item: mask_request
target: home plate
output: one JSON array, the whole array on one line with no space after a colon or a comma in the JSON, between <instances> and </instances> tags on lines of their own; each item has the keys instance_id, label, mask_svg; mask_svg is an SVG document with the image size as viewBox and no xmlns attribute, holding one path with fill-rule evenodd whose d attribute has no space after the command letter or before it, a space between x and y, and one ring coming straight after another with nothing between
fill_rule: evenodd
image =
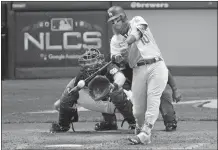
<instances>
[{"instance_id":1,"label":"home plate","mask_svg":"<svg viewBox=\"0 0 218 150\"><path fill-rule=\"evenodd\" d=\"M60 144L56 145L47 145L44 147L49 148L74 148L81 147L84 145L72 144Z\"/></svg>"}]
</instances>

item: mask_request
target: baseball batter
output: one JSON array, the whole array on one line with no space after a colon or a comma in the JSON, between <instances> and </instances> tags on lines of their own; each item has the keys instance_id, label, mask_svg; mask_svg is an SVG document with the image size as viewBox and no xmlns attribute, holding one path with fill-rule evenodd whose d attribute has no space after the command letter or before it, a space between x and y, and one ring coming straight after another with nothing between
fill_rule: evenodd
<instances>
[{"instance_id":1,"label":"baseball batter","mask_svg":"<svg viewBox=\"0 0 218 150\"><path fill-rule=\"evenodd\" d=\"M166 131L175 131L177 127L177 124L175 112L174 108L171 102L172 101L171 98L173 98L174 103L175 102L179 102L180 101L182 97L180 93L177 88L175 81L169 70L168 75L168 80L167 84L171 87L172 91L172 97L171 96L169 92L165 89L166 90L162 93L161 98L160 111L162 116L164 120L164 124L166 127ZM112 38L110 43L110 47L111 57L115 59L115 64L117 60L118 62L123 59L123 62L119 63L118 66L122 65L121 69L125 76L129 84L130 85L127 85L131 87L132 81L132 69L128 66L130 65L123 65L123 63L127 63L128 58L128 50L125 50L124 47L122 47L118 44L121 43L127 39L123 36L119 34L115 34ZM141 59L140 54L137 50L135 54L135 56L136 60ZM132 48L136 49L137 48L135 44L132 44Z\"/></svg>"},{"instance_id":2,"label":"baseball batter","mask_svg":"<svg viewBox=\"0 0 218 150\"><path fill-rule=\"evenodd\" d=\"M133 111L134 116L135 116L138 133L135 137L129 138L129 141L133 144L150 143L151 131L157 119L159 114L160 98L166 86L168 79L168 70L166 66L160 51L155 41L146 21L141 17L137 16L128 21L127 17L124 11L121 7L117 6L113 6L108 9L109 18L108 22L112 22L112 26L114 33L122 35L126 37L125 41L119 44L123 47L127 49L130 46L134 46L129 49L128 60L129 64L133 69L132 93Z\"/></svg>"}]
</instances>

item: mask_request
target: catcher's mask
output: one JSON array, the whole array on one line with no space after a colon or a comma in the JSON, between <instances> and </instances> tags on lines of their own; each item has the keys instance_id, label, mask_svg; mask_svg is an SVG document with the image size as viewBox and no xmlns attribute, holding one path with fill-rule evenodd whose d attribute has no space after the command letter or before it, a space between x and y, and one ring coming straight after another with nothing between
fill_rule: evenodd
<instances>
[{"instance_id":1,"label":"catcher's mask","mask_svg":"<svg viewBox=\"0 0 218 150\"><path fill-rule=\"evenodd\" d=\"M103 64L105 60L104 55L100 53L101 52L97 49L93 48L89 49L78 59L79 66L80 66L87 71L91 71L99 69Z\"/></svg>"}]
</instances>

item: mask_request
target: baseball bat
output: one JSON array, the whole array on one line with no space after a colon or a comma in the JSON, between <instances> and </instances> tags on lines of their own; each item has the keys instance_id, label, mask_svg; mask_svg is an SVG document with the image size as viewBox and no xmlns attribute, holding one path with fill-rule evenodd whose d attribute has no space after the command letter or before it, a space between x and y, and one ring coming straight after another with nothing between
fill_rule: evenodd
<instances>
[{"instance_id":1,"label":"baseball bat","mask_svg":"<svg viewBox=\"0 0 218 150\"><path fill-rule=\"evenodd\" d=\"M108 62L108 63L103 66L98 70L90 76L85 79L84 81L85 83L93 78L103 70L109 65L113 62L111 61ZM76 86L69 91L69 93L76 91L79 91L80 89L80 88L78 85Z\"/></svg>"}]
</instances>

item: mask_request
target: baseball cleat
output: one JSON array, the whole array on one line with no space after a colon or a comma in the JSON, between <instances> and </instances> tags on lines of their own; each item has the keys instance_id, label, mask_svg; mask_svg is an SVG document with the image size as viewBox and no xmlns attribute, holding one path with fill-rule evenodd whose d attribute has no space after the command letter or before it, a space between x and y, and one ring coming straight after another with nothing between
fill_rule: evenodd
<instances>
[{"instance_id":1,"label":"baseball cleat","mask_svg":"<svg viewBox=\"0 0 218 150\"><path fill-rule=\"evenodd\" d=\"M128 138L128 139L131 143L133 145L143 144L147 144L151 143L151 134L149 134L149 135L144 132L140 132L138 135L131 138Z\"/></svg>"},{"instance_id":2,"label":"baseball cleat","mask_svg":"<svg viewBox=\"0 0 218 150\"><path fill-rule=\"evenodd\" d=\"M178 126L166 126L166 130L167 132L176 131L176 127Z\"/></svg>"},{"instance_id":3,"label":"baseball cleat","mask_svg":"<svg viewBox=\"0 0 218 150\"><path fill-rule=\"evenodd\" d=\"M102 122L95 124L95 128L93 128L97 131L113 130L117 130L118 128L117 123L111 123L103 121L104 122Z\"/></svg>"},{"instance_id":4,"label":"baseball cleat","mask_svg":"<svg viewBox=\"0 0 218 150\"><path fill-rule=\"evenodd\" d=\"M134 137L128 138L128 139L131 143L130 144L134 145L143 144L140 140L138 136L136 136Z\"/></svg>"},{"instance_id":5,"label":"baseball cleat","mask_svg":"<svg viewBox=\"0 0 218 150\"><path fill-rule=\"evenodd\" d=\"M175 122L171 122L173 123L167 123L166 126L166 131L168 132L175 131L177 127L177 123Z\"/></svg>"},{"instance_id":6,"label":"baseball cleat","mask_svg":"<svg viewBox=\"0 0 218 150\"><path fill-rule=\"evenodd\" d=\"M62 127L57 123L52 123L52 125L50 129L50 133L54 133L67 132L68 131L70 127Z\"/></svg>"}]
</instances>

